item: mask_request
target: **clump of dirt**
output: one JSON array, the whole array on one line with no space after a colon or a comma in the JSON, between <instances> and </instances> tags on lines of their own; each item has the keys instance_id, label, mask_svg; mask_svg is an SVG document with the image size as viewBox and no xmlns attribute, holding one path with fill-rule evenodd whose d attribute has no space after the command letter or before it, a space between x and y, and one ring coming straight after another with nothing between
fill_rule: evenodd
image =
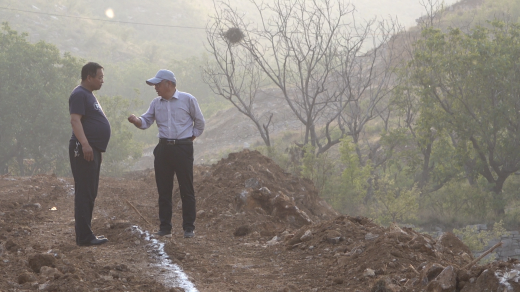
<instances>
[{"instance_id":1,"label":"clump of dirt","mask_svg":"<svg viewBox=\"0 0 520 293\"><path fill-rule=\"evenodd\" d=\"M40 273L41 268L45 266L50 267L54 267L55 265L55 258L53 255L49 254L38 254L31 256L28 258L28 262L31 269L36 273Z\"/></svg>"}]
</instances>

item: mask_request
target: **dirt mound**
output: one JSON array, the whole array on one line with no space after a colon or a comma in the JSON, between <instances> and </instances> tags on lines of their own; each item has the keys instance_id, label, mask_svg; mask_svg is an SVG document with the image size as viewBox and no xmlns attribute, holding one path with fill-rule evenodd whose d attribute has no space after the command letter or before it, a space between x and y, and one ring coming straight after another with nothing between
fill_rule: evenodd
<instances>
[{"instance_id":1,"label":"dirt mound","mask_svg":"<svg viewBox=\"0 0 520 293\"><path fill-rule=\"evenodd\" d=\"M203 179L195 181L198 203L198 225L215 226L231 231L241 230L240 234L256 232L263 236L272 237L288 229L295 228L332 218L338 214L324 201L320 199L311 181L295 177L285 172L270 159L255 151L246 150L239 153L230 154L228 158L221 160L211 167L199 168L196 177ZM228 220L217 223L215 215L223 213L229 215ZM174 192L178 195L178 189Z\"/></svg>"},{"instance_id":2,"label":"dirt mound","mask_svg":"<svg viewBox=\"0 0 520 293\"><path fill-rule=\"evenodd\" d=\"M466 252L470 250L452 233L446 233L437 240L426 234L420 234L409 228L401 228L394 224L387 228L376 225L366 218L341 216L332 220L301 228L285 241L286 249L298 251L304 256L304 251L326 252L330 255L324 267L328 267L327 278L333 282L346 285L346 290L352 291L364 288L373 291L475 291L519 290L517 271L520 264L516 259L508 263L500 263L484 266L467 267L474 259ZM515 282L506 284L512 280Z\"/></svg>"}]
</instances>

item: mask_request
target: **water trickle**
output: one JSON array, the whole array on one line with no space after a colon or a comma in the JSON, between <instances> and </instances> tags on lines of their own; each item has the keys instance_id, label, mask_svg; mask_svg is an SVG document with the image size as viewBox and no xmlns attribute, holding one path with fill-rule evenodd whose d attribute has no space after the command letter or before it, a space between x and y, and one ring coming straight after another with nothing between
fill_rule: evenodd
<instances>
[{"instance_id":1,"label":"water trickle","mask_svg":"<svg viewBox=\"0 0 520 293\"><path fill-rule=\"evenodd\" d=\"M147 251L158 261L155 265L161 269L159 274L157 277L160 282L165 286L169 288L179 287L185 290L185 292L198 292L193 283L189 281L188 277L177 264L173 263L168 255L164 250L164 243L150 236L149 231L142 231L137 225L132 226L134 232L143 235L145 240L149 242L148 246L152 249Z\"/></svg>"},{"instance_id":2,"label":"water trickle","mask_svg":"<svg viewBox=\"0 0 520 293\"><path fill-rule=\"evenodd\" d=\"M514 291L513 290L513 288L509 282L514 282L518 283L520 280L520 265L516 265L515 264L514 269L502 271L498 271L498 269L495 273L495 276L499 279L499 283L505 286L508 292Z\"/></svg>"}]
</instances>

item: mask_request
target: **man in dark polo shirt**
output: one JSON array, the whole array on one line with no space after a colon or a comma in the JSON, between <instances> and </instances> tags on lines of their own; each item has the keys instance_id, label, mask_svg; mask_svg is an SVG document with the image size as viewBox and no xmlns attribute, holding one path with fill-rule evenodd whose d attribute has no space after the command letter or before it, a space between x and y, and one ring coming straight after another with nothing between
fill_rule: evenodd
<instances>
[{"instance_id":1,"label":"man in dark polo shirt","mask_svg":"<svg viewBox=\"0 0 520 293\"><path fill-rule=\"evenodd\" d=\"M99 245L109 241L103 236L96 237L91 229L91 223L95 199L97 195L102 154L106 149L110 138L111 130L110 125L98 101L92 92L101 88L104 76L103 67L96 63L90 62L83 66L81 73L82 83L72 91L69 100L69 108L73 133L69 145L69 157L75 184L75 195L74 208L76 239L76 244L82 246Z\"/></svg>"},{"instance_id":2,"label":"man in dark polo shirt","mask_svg":"<svg viewBox=\"0 0 520 293\"><path fill-rule=\"evenodd\" d=\"M159 214L160 226L155 235L163 237L171 237L172 223L172 203L173 179L175 175L179 184L180 193L182 204L182 210L184 237L189 238L194 237L194 224L196 217L196 203L193 184L193 167L194 157L193 140L204 132L205 121L196 98L190 94L176 90L176 79L172 71L163 69L158 71L155 77L147 80L147 85L154 86L158 96L151 103L146 113L138 118L133 114L128 117L129 122L141 129L148 129L155 121L159 130L159 142L153 152L155 157L154 166L156 182L159 195Z\"/></svg>"}]
</instances>

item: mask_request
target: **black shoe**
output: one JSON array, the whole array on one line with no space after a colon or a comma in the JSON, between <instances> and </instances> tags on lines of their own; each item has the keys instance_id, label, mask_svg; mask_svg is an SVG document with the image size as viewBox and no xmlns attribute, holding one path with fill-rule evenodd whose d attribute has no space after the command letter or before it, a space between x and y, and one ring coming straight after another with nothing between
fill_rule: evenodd
<instances>
[{"instance_id":1,"label":"black shoe","mask_svg":"<svg viewBox=\"0 0 520 293\"><path fill-rule=\"evenodd\" d=\"M194 237L194 231L192 230L185 230L184 233L184 238L190 238Z\"/></svg>"},{"instance_id":2,"label":"black shoe","mask_svg":"<svg viewBox=\"0 0 520 293\"><path fill-rule=\"evenodd\" d=\"M87 246L100 245L105 243L108 242L108 239L104 238L96 238L92 240L91 241L86 243L81 243L77 245L81 246Z\"/></svg>"},{"instance_id":3,"label":"black shoe","mask_svg":"<svg viewBox=\"0 0 520 293\"><path fill-rule=\"evenodd\" d=\"M166 237L172 237L172 236L171 232L163 231L159 230L159 231L154 233L155 236Z\"/></svg>"}]
</instances>

